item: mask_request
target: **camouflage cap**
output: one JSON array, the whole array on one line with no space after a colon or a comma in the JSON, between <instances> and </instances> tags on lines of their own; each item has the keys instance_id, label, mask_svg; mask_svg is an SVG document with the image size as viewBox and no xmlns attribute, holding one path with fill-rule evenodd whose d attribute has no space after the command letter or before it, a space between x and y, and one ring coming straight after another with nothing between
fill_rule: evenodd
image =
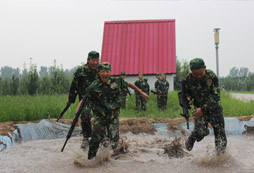
<instances>
[{"instance_id":1,"label":"camouflage cap","mask_svg":"<svg viewBox=\"0 0 254 173\"><path fill-rule=\"evenodd\" d=\"M99 52L95 51L90 51L88 54L88 58L91 59L98 59L99 57Z\"/></svg>"},{"instance_id":2,"label":"camouflage cap","mask_svg":"<svg viewBox=\"0 0 254 173\"><path fill-rule=\"evenodd\" d=\"M195 58L191 60L190 63L190 69L193 70L197 70L203 68L205 68L205 64L203 59L199 58Z\"/></svg>"},{"instance_id":3,"label":"camouflage cap","mask_svg":"<svg viewBox=\"0 0 254 173\"><path fill-rule=\"evenodd\" d=\"M161 73L161 77L162 75L166 76L166 74L165 73Z\"/></svg>"},{"instance_id":4,"label":"camouflage cap","mask_svg":"<svg viewBox=\"0 0 254 173\"><path fill-rule=\"evenodd\" d=\"M104 62L100 63L97 67L98 72L99 71L103 70L107 70L111 71L111 67L110 63L106 62Z\"/></svg>"},{"instance_id":5,"label":"camouflage cap","mask_svg":"<svg viewBox=\"0 0 254 173\"><path fill-rule=\"evenodd\" d=\"M123 76L127 74L123 71L122 73L121 71L121 75L123 75Z\"/></svg>"},{"instance_id":6,"label":"camouflage cap","mask_svg":"<svg viewBox=\"0 0 254 173\"><path fill-rule=\"evenodd\" d=\"M160 76L161 74L160 73L156 73L156 76Z\"/></svg>"}]
</instances>

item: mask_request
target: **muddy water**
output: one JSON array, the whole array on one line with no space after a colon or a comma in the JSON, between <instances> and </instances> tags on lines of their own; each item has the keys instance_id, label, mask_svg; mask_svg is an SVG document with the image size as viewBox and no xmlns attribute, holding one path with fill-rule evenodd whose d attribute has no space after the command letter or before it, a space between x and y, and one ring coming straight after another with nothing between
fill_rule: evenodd
<instances>
[{"instance_id":1,"label":"muddy water","mask_svg":"<svg viewBox=\"0 0 254 173\"><path fill-rule=\"evenodd\" d=\"M254 137L237 136L229 135L228 138L228 149L226 154L218 157L214 156L214 136L210 135L200 142L195 144L194 149L182 158L169 158L167 154L164 154L163 147L167 144L171 143L174 138L164 135L137 135L130 134L126 135L122 135L127 137L126 143L128 144L128 153L119 155L113 159L111 159L102 152L98 153L99 157L108 157L108 158L98 164L90 165L90 167L80 167L74 164L74 162L79 156L79 159L83 159L82 162L88 162L86 159L87 155L87 151L83 151L79 149L81 141L81 137L75 137L70 139L63 153L60 151L65 139L45 140L32 141L14 145L14 146L0 153L0 172L51 172L84 172L88 173L111 172L121 172L125 173L134 172L145 172L149 173L156 172L185 172L192 173L233 172L253 172L254 144Z\"/></svg>"}]
</instances>

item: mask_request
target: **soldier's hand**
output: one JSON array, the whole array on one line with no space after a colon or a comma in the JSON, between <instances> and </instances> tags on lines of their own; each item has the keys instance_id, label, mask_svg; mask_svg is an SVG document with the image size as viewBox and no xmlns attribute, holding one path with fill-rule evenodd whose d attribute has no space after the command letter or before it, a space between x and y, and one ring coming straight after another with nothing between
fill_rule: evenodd
<instances>
[{"instance_id":1,"label":"soldier's hand","mask_svg":"<svg viewBox=\"0 0 254 173\"><path fill-rule=\"evenodd\" d=\"M69 99L67 99L66 104L70 103L69 102Z\"/></svg>"},{"instance_id":2,"label":"soldier's hand","mask_svg":"<svg viewBox=\"0 0 254 173\"><path fill-rule=\"evenodd\" d=\"M195 115L194 119L198 119L202 117L203 113L201 108L198 108L192 111L193 115L194 117Z\"/></svg>"},{"instance_id":3,"label":"soldier's hand","mask_svg":"<svg viewBox=\"0 0 254 173\"><path fill-rule=\"evenodd\" d=\"M192 105L193 103L190 97L187 97L188 102L189 100L189 105Z\"/></svg>"}]
</instances>

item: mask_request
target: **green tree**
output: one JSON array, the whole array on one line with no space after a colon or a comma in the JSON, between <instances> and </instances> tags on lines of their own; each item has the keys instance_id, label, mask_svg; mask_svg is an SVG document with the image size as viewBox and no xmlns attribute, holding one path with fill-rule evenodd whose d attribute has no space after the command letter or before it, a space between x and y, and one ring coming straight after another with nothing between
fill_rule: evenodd
<instances>
[{"instance_id":1,"label":"green tree","mask_svg":"<svg viewBox=\"0 0 254 173\"><path fill-rule=\"evenodd\" d=\"M19 82L19 77L15 75L12 75L12 77L10 83L10 89L11 95L17 95L18 94Z\"/></svg>"},{"instance_id":2,"label":"green tree","mask_svg":"<svg viewBox=\"0 0 254 173\"><path fill-rule=\"evenodd\" d=\"M176 60L176 75L174 79L174 87L175 89L179 89L179 79L181 78L185 78L186 76L190 71L190 69L189 64L187 60L183 60L182 63L177 59Z\"/></svg>"}]
</instances>

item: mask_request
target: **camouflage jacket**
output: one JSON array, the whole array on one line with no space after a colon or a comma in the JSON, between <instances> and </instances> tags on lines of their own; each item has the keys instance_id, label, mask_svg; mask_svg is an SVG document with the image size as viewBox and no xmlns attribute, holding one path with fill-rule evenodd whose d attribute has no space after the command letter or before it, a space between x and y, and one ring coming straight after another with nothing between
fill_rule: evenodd
<instances>
[{"instance_id":1,"label":"camouflage jacket","mask_svg":"<svg viewBox=\"0 0 254 173\"><path fill-rule=\"evenodd\" d=\"M93 81L97 79L98 79L98 74L97 70L91 70L88 66L88 64L86 64L79 67L74 74L74 77L70 88L69 95L69 101L72 103L74 103L77 95L79 96L79 100L80 100L84 97L85 93L85 89L89 86L90 86Z\"/></svg>"},{"instance_id":2,"label":"camouflage jacket","mask_svg":"<svg viewBox=\"0 0 254 173\"><path fill-rule=\"evenodd\" d=\"M120 108L120 97L119 99L121 88L127 88L128 84L124 79L120 78L116 78L110 77L108 81L106 83L102 83L99 79L95 80L86 90L86 95L88 99L92 106L93 111L95 116L110 117L113 115L117 116L116 112L119 112Z\"/></svg>"},{"instance_id":3,"label":"camouflage jacket","mask_svg":"<svg viewBox=\"0 0 254 173\"><path fill-rule=\"evenodd\" d=\"M159 82L159 80L157 80L154 85L155 85L155 89L158 90Z\"/></svg>"},{"instance_id":4,"label":"camouflage jacket","mask_svg":"<svg viewBox=\"0 0 254 173\"><path fill-rule=\"evenodd\" d=\"M150 88L149 84L144 80L140 81L141 80L137 80L134 84L140 89L147 94L149 94ZM136 95L140 95L136 92L135 91Z\"/></svg>"},{"instance_id":5,"label":"camouflage jacket","mask_svg":"<svg viewBox=\"0 0 254 173\"><path fill-rule=\"evenodd\" d=\"M166 80L160 80L158 84L157 90L161 92L163 96L164 95L167 95L168 94L169 86L169 82Z\"/></svg>"},{"instance_id":6,"label":"camouflage jacket","mask_svg":"<svg viewBox=\"0 0 254 173\"><path fill-rule=\"evenodd\" d=\"M194 106L197 107L201 107L203 113L208 113L213 110L218 108L221 104L220 99L220 90L217 77L214 73L214 72L210 70L206 70L205 75L202 80L198 80L194 78L193 77L192 73L189 73L186 77L186 84L187 96L194 100Z\"/></svg>"}]
</instances>

